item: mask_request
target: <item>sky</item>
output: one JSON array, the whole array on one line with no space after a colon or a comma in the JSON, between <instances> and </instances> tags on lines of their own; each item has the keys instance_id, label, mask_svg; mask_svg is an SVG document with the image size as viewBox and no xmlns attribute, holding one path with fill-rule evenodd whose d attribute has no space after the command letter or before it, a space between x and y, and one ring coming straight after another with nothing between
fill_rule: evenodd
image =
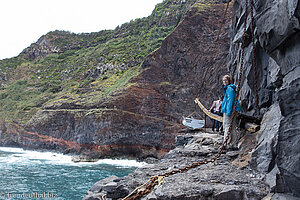
<instances>
[{"instance_id":1,"label":"sky","mask_svg":"<svg viewBox=\"0 0 300 200\"><path fill-rule=\"evenodd\" d=\"M106 29L113 29L119 25L128 22L133 19L145 17L150 15L155 7L156 4L163 2L163 0L0 0L0 7L0 59L8 58L16 56L32 43L36 42L41 36L51 31L60 30L69 31L75 33L84 33L97 32Z\"/></svg>"}]
</instances>

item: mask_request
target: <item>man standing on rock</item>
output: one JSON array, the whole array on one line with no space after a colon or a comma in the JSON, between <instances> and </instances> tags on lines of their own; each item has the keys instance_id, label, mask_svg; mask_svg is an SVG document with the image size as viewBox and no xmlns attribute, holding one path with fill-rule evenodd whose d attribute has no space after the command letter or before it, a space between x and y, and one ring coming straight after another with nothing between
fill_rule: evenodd
<instances>
[{"instance_id":1,"label":"man standing on rock","mask_svg":"<svg viewBox=\"0 0 300 200\"><path fill-rule=\"evenodd\" d=\"M232 83L232 79L229 75L225 75L222 80L222 82L224 86L223 90L224 98L222 102L221 109L221 113L223 113L223 117L224 137L224 142L228 134L229 129L231 120L233 116L233 111L236 98L236 86ZM238 148L238 140L239 140L236 128L236 120L234 117L231 132L228 139L227 144L227 148L233 150L237 150ZM237 102L236 111L240 111L241 109L239 102Z\"/></svg>"}]
</instances>

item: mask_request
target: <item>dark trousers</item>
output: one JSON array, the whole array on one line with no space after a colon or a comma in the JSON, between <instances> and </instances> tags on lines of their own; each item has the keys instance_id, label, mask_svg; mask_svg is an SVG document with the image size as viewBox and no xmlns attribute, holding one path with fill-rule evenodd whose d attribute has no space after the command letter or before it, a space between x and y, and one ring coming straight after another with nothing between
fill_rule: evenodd
<instances>
[{"instance_id":1,"label":"dark trousers","mask_svg":"<svg viewBox=\"0 0 300 200\"><path fill-rule=\"evenodd\" d=\"M221 123L219 121L212 119L212 129L214 132L215 128L218 132L221 125ZM215 111L213 111L213 113L219 115L220 117L220 113Z\"/></svg>"}]
</instances>

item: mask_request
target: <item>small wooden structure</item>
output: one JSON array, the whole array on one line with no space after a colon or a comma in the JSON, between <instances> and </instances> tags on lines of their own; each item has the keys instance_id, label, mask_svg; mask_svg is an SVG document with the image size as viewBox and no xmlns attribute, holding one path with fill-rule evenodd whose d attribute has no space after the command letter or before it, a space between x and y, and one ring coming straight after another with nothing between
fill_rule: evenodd
<instances>
[{"instance_id":1,"label":"small wooden structure","mask_svg":"<svg viewBox=\"0 0 300 200\"><path fill-rule=\"evenodd\" d=\"M254 123L258 123L260 120L256 118L251 116L246 116L248 115L238 113L237 118L240 119L241 119L241 128L243 128L250 132L257 132L260 128L260 126ZM205 114L211 118L216 120L220 122L223 122L223 117L212 113L207 110L203 105L197 97L195 100L195 102Z\"/></svg>"}]
</instances>

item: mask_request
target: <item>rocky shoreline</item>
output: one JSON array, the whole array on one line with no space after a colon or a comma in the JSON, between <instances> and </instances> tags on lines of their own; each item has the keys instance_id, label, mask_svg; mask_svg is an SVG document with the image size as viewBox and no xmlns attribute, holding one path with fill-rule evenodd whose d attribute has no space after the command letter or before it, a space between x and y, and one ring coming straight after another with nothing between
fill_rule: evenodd
<instances>
[{"instance_id":1,"label":"rocky shoreline","mask_svg":"<svg viewBox=\"0 0 300 200\"><path fill-rule=\"evenodd\" d=\"M102 199L102 195L106 195L106 199L117 199L125 196L136 187L142 184L152 176L185 166L197 161L213 157L221 146L222 137L202 131L177 136L181 125L178 120L194 111L194 97L198 96L204 106L208 107L221 91L221 79L224 74L230 74L236 81L240 76L239 66L243 60L240 100L243 114L261 118L260 129L256 134L242 133L240 148L238 152L225 152L215 163L201 166L184 173L165 178L165 183L154 189L145 199L296 199L288 194L300 197L300 122L300 0L283 1L279 0L247 0L232 1L224 22L223 15L226 4L203 0L199 1L166 1L173 5L193 5L175 29L163 41L159 48L146 56L135 76L128 80L128 86L107 98L90 95L92 101L85 102L85 98L65 97L58 101L49 102L39 106L34 116L24 124L17 121L8 122L4 119L0 119L0 146L13 146L34 149L52 150L69 154L81 154L73 159L78 162L110 157L129 156L149 161L148 165L123 178L111 177L95 184L83 199ZM214 42L221 25L225 24L218 43ZM242 40L245 53L243 59L240 55ZM209 73L205 76L206 68ZM174 141L177 135L175 146Z\"/></svg>"},{"instance_id":2,"label":"rocky shoreline","mask_svg":"<svg viewBox=\"0 0 300 200\"><path fill-rule=\"evenodd\" d=\"M103 76L100 72L95 73L90 69L93 77L100 73L95 83L75 90L69 94L62 94L55 99L40 105L29 119L23 122L16 121L10 122L0 119L0 146L18 146L23 148L40 149L62 152L68 154L80 154L82 157L75 160L99 159L109 157L133 157L139 159L143 159L150 156L161 158L174 147L174 141L178 130L182 128L180 121L181 117L189 115L194 109L193 97L198 96L207 108L220 92L220 79L227 71L228 51L230 43L229 28L231 15L229 10L225 21L221 17L226 5L222 3L212 3L219 1L193 0L181 1L173 0L162 4L164 10L170 8L177 10L173 12L166 12L166 18L162 17L159 21L154 22L153 27L163 23L178 25L172 32L164 37L161 44L157 49L146 56L140 66L133 65L126 70L126 79L113 78L102 84ZM103 96L101 95L111 84L119 79L123 86L119 87ZM217 46L213 41L217 36L219 28L224 23L224 28ZM209 65L209 78L204 79L203 73ZM202 89L207 92L201 93L198 86L203 84L205 80L205 85ZM104 66L100 56L99 67ZM174 20L173 16L178 16L183 16ZM164 27L161 32L166 32ZM99 59L92 57L88 59Z\"/></svg>"},{"instance_id":3,"label":"rocky shoreline","mask_svg":"<svg viewBox=\"0 0 300 200\"><path fill-rule=\"evenodd\" d=\"M171 200L196 199L262 199L268 195L270 191L268 183L265 182L264 175L250 168L249 163L251 156L252 148L256 146L253 140L257 135L246 133L241 139L239 151L224 151L222 155L214 162L191 169L186 172L176 174L165 177L162 184L155 187L151 193L141 199L154 200L158 199L162 200L173 199ZM125 197L127 195L137 187L145 183L150 177L181 168L204 159L212 158L218 151L223 141L223 136L211 133L205 130L177 136L176 141L176 147L172 150L162 159L149 158L145 160L148 164L142 167L137 169L132 173L125 177L120 178L112 176L96 183L91 188L83 199L86 200L95 200L104 198L108 200L113 200Z\"/></svg>"}]
</instances>

